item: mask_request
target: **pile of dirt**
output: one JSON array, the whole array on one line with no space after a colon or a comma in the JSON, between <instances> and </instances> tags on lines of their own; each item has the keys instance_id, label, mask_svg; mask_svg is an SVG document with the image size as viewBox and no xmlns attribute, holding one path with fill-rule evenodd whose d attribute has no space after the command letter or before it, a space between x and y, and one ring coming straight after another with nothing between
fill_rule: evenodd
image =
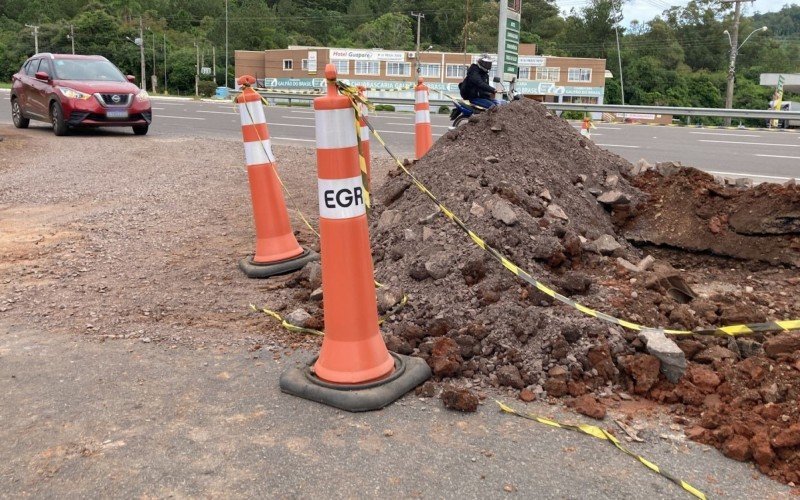
<instances>
[{"instance_id":1,"label":"pile of dirt","mask_svg":"<svg viewBox=\"0 0 800 500\"><path fill-rule=\"evenodd\" d=\"M792 180L784 186L766 183L747 189L720 184L713 176L695 169L676 167L646 172L633 178L633 184L649 194L647 201L638 205L635 215L625 226L624 234L629 240L677 247L693 251L706 251L721 255L780 264L800 265L800 187Z\"/></svg>"},{"instance_id":2,"label":"pile of dirt","mask_svg":"<svg viewBox=\"0 0 800 500\"><path fill-rule=\"evenodd\" d=\"M763 321L777 317L800 317L796 270L761 262L730 259L648 247L649 256L625 241L619 228L650 214L648 202L659 190L690 184L700 173L691 169L669 177L651 171L637 177L635 166L583 139L567 122L552 116L539 104L524 100L472 119L468 125L445 135L423 159L413 165L413 173L475 232L537 278L592 308L646 325L686 329ZM526 401L544 397L568 397L567 403L587 415L602 419L607 404L632 394L671 404L672 410L695 421L715 399L693 388L697 374L709 372L722 381L735 382L739 363L768 362L761 347L782 336L766 335L732 341L707 337L680 341L688 359L710 364L702 371L693 364L688 375L676 387L661 375L659 360L647 354L637 333L612 326L559 304L519 280L479 249L397 170L375 193L378 201L371 228L377 279L390 286L378 294L381 312L391 311L404 291L411 299L405 309L389 314L383 328L389 349L426 358L440 384L448 388L452 378L469 388L493 387L505 389ZM774 453L761 469L788 482L798 449L784 446L779 427L764 423ZM775 188L732 189L706 186L706 190L731 194L727 198L753 210ZM746 421L759 415L752 406L737 404L738 391L721 383L720 403L731 407L725 419ZM760 212L750 217L737 216L743 226L772 228L773 232L755 238L784 238L773 230L794 227ZM800 380L788 377L778 391L788 402L800 389ZM731 435L710 431L699 438L725 450ZM784 359L782 373L794 366Z\"/></svg>"},{"instance_id":3,"label":"pile of dirt","mask_svg":"<svg viewBox=\"0 0 800 500\"><path fill-rule=\"evenodd\" d=\"M410 295L409 305L386 321L388 347L402 353L415 353L429 361L436 376L475 378L478 383L544 392L548 371L563 363L565 372L594 379L593 386L604 383L616 371L610 355L627 348L620 331L564 308L552 306L551 299L526 285L498 265L443 216L423 193L411 186L407 177L396 172L375 194L379 202L371 229L377 279ZM611 191L630 204L643 196L620 175L631 164L583 139L568 123L549 114L544 107L528 99L486 113L441 138L413 170L443 204L459 215L474 231L517 264L568 294L592 297L598 306L608 299L599 283L615 275L614 258L639 262L640 253L615 233L613 217L595 197ZM580 386L572 392L587 392Z\"/></svg>"}]
</instances>

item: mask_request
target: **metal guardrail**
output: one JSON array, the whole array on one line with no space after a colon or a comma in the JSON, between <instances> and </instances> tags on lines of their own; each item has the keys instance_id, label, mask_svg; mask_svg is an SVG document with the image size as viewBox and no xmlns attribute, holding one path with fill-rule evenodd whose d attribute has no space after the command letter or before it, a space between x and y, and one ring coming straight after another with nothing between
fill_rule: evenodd
<instances>
[{"instance_id":1,"label":"metal guardrail","mask_svg":"<svg viewBox=\"0 0 800 500\"><path fill-rule=\"evenodd\" d=\"M785 111L715 108L675 107L647 106L631 105L633 106L566 103L545 103L548 109L561 111L598 112L621 114L654 114L680 116L728 117L735 118L794 120L800 119L800 111Z\"/></svg>"},{"instance_id":2,"label":"metal guardrail","mask_svg":"<svg viewBox=\"0 0 800 500\"><path fill-rule=\"evenodd\" d=\"M800 120L800 111L787 111L711 108L679 107L628 105L589 104L569 103L544 103L547 108L556 111L598 112L620 114L652 114L682 116L721 117L759 119ZM311 101L322 94L309 94L286 92L265 92L258 92L265 98L286 101L291 105L292 101ZM398 96L390 97L370 97L370 101L376 104L385 104L413 106L414 98L405 98ZM452 106L452 100L440 98L429 99L430 106Z\"/></svg>"}]
</instances>

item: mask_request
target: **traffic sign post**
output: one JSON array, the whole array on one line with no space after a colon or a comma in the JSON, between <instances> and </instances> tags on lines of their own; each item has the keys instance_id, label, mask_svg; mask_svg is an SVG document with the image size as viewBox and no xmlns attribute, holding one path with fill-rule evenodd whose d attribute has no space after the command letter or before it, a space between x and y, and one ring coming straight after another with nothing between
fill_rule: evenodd
<instances>
[{"instance_id":1,"label":"traffic sign post","mask_svg":"<svg viewBox=\"0 0 800 500\"><path fill-rule=\"evenodd\" d=\"M521 21L521 0L500 0L498 40L498 64L500 64L502 69L498 71L503 81L508 81L517 76L518 72L519 45L520 41Z\"/></svg>"}]
</instances>

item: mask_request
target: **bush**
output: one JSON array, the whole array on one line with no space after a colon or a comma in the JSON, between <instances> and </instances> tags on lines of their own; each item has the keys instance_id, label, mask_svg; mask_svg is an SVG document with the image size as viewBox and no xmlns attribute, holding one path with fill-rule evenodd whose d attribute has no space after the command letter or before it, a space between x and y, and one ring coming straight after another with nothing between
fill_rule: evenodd
<instances>
[{"instance_id":1,"label":"bush","mask_svg":"<svg viewBox=\"0 0 800 500\"><path fill-rule=\"evenodd\" d=\"M395 111L395 107L393 105L383 104L379 104L374 107L375 111L391 111L391 112Z\"/></svg>"},{"instance_id":2,"label":"bush","mask_svg":"<svg viewBox=\"0 0 800 500\"><path fill-rule=\"evenodd\" d=\"M217 84L213 81L202 80L198 82L198 92L201 97L210 97L215 95Z\"/></svg>"},{"instance_id":3,"label":"bush","mask_svg":"<svg viewBox=\"0 0 800 500\"><path fill-rule=\"evenodd\" d=\"M564 111L560 117L566 120L581 120L585 117L585 113L581 111Z\"/></svg>"},{"instance_id":4,"label":"bush","mask_svg":"<svg viewBox=\"0 0 800 500\"><path fill-rule=\"evenodd\" d=\"M450 107L446 105L441 105L438 110L438 114L449 114L450 112Z\"/></svg>"}]
</instances>

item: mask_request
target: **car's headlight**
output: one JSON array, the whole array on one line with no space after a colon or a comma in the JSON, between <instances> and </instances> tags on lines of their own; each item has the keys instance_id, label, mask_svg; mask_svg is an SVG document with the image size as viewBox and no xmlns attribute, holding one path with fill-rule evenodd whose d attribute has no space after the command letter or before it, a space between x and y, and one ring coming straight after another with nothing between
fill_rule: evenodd
<instances>
[{"instance_id":1,"label":"car's headlight","mask_svg":"<svg viewBox=\"0 0 800 500\"><path fill-rule=\"evenodd\" d=\"M136 94L136 100L140 102L149 102L149 95L146 90L141 90L140 92Z\"/></svg>"},{"instance_id":2,"label":"car's headlight","mask_svg":"<svg viewBox=\"0 0 800 500\"><path fill-rule=\"evenodd\" d=\"M86 100L91 98L91 94L84 93L67 87L58 87L61 93L66 97L72 99Z\"/></svg>"}]
</instances>

